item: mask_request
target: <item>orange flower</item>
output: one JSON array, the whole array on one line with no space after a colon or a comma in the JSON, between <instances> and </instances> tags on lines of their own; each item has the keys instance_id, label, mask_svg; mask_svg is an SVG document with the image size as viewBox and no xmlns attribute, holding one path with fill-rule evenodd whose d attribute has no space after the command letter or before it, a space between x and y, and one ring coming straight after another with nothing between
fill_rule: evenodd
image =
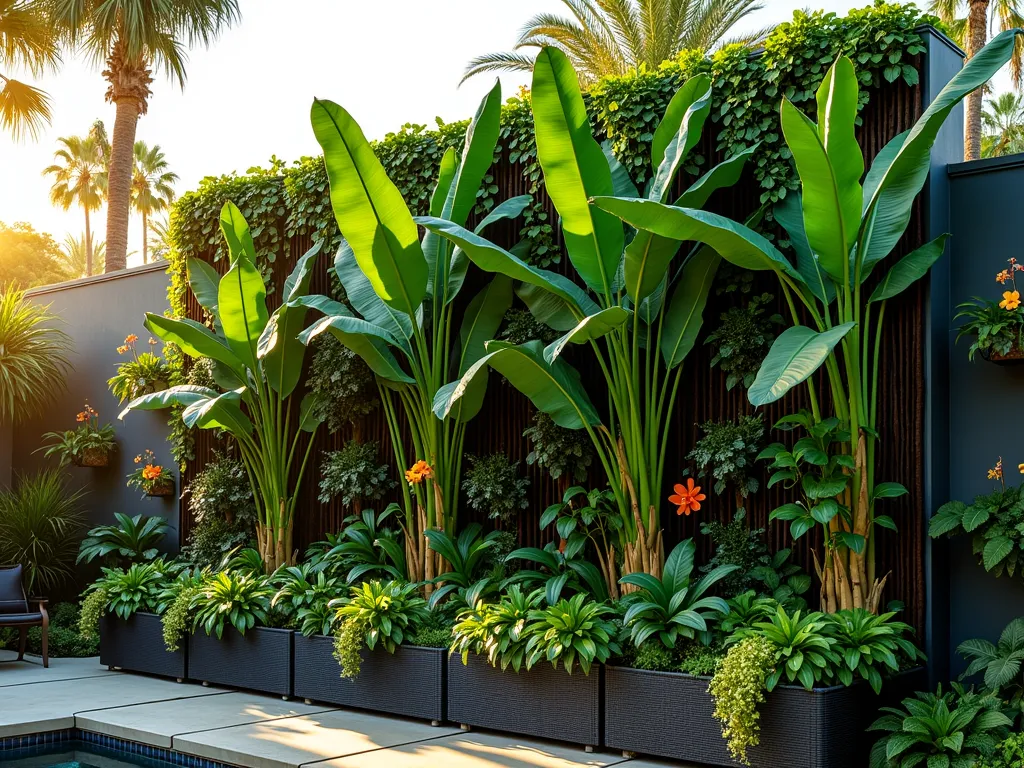
<instances>
[{"instance_id":1,"label":"orange flower","mask_svg":"<svg viewBox=\"0 0 1024 768\"><path fill-rule=\"evenodd\" d=\"M1020 305L1020 293L1017 291L1007 291L1003 293L1003 300L999 302L999 307L1009 311L1017 309Z\"/></svg>"},{"instance_id":2,"label":"orange flower","mask_svg":"<svg viewBox=\"0 0 1024 768\"><path fill-rule=\"evenodd\" d=\"M418 460L410 469L405 472L405 478L410 485L416 485L422 483L424 479L433 477L433 469L423 460Z\"/></svg>"},{"instance_id":3,"label":"orange flower","mask_svg":"<svg viewBox=\"0 0 1024 768\"><path fill-rule=\"evenodd\" d=\"M134 334L129 334L125 339L125 345L129 345L134 343L138 340L138 336Z\"/></svg>"},{"instance_id":4,"label":"orange flower","mask_svg":"<svg viewBox=\"0 0 1024 768\"><path fill-rule=\"evenodd\" d=\"M150 337L148 341L148 344L152 346L156 346L159 342L157 340L151 337Z\"/></svg>"},{"instance_id":5,"label":"orange flower","mask_svg":"<svg viewBox=\"0 0 1024 768\"><path fill-rule=\"evenodd\" d=\"M700 503L706 499L705 495L701 493L701 486L695 485L693 478L688 478L685 486L681 484L675 484L674 487L675 494L671 495L668 499L670 503L677 506L677 515L688 515L692 512L698 511L702 508Z\"/></svg>"},{"instance_id":6,"label":"orange flower","mask_svg":"<svg viewBox=\"0 0 1024 768\"><path fill-rule=\"evenodd\" d=\"M128 351L128 347L127 345L117 346L116 350L119 354L123 355L124 354Z\"/></svg>"},{"instance_id":7,"label":"orange flower","mask_svg":"<svg viewBox=\"0 0 1024 768\"><path fill-rule=\"evenodd\" d=\"M76 421L80 423L87 421L89 418L89 414L85 411L79 412L76 416Z\"/></svg>"},{"instance_id":8,"label":"orange flower","mask_svg":"<svg viewBox=\"0 0 1024 768\"><path fill-rule=\"evenodd\" d=\"M1011 274L1010 276L1009 270L1005 269L996 274L996 281L1001 284L1003 284L1007 281L1011 279Z\"/></svg>"},{"instance_id":9,"label":"orange flower","mask_svg":"<svg viewBox=\"0 0 1024 768\"><path fill-rule=\"evenodd\" d=\"M142 469L142 477L146 480L150 480L150 481L158 479L162 473L162 467L159 465L148 465Z\"/></svg>"},{"instance_id":10,"label":"orange flower","mask_svg":"<svg viewBox=\"0 0 1024 768\"><path fill-rule=\"evenodd\" d=\"M1000 456L1000 458L995 466L995 467L988 470L988 479L992 480L997 479L1003 479L1003 473L1002 460Z\"/></svg>"},{"instance_id":11,"label":"orange flower","mask_svg":"<svg viewBox=\"0 0 1024 768\"><path fill-rule=\"evenodd\" d=\"M138 464L142 462L142 457L141 455L137 455L134 459L134 463Z\"/></svg>"}]
</instances>

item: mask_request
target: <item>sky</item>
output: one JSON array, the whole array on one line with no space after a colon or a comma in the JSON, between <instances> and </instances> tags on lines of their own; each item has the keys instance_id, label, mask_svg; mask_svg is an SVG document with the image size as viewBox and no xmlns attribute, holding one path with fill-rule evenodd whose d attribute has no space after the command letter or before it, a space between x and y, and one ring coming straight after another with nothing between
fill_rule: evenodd
<instances>
[{"instance_id":1,"label":"sky","mask_svg":"<svg viewBox=\"0 0 1024 768\"><path fill-rule=\"evenodd\" d=\"M494 80L483 74L458 87L466 61L481 53L511 49L521 25L535 13L565 8L557 0L240 0L243 19L210 49L190 51L187 83L183 91L158 74L148 113L139 120L137 138L161 146L172 169L181 177L175 188L178 194L195 188L201 178L264 165L272 155L289 161L319 151L309 125L309 106L313 97L329 98L345 106L370 138L378 138L408 122L433 125L436 115L448 122L469 117ZM49 205L49 180L40 173L51 162L57 136L84 135L94 120L101 119L113 131L114 107L104 102L106 85L98 70L82 58L68 55L60 72L35 81L51 95L54 123L35 141L16 142L0 132L0 222L24 221L62 241L68 234L79 236L85 228L81 209L65 212ZM810 5L841 13L866 4L868 0L764 0L765 8L745 19L736 31L761 28L790 19L794 10ZM511 95L530 78L526 72L501 76L504 94ZM141 252L142 218L132 216L129 251ZM93 218L102 236L105 211ZM141 262L138 252L128 264Z\"/></svg>"}]
</instances>

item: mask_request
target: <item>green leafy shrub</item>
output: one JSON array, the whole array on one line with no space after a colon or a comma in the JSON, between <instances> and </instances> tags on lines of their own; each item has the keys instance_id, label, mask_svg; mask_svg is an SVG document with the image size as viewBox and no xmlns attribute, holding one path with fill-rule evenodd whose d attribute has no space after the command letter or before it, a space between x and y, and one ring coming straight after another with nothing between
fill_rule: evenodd
<instances>
[{"instance_id":1,"label":"green leafy shrub","mask_svg":"<svg viewBox=\"0 0 1024 768\"><path fill-rule=\"evenodd\" d=\"M750 529L745 508L738 508L730 522L724 524L716 520L702 523L700 529L702 534L710 537L715 545L715 553L709 561L700 567L700 571L706 573L722 566L734 566L735 568L723 581L722 587L725 595L730 596L742 593L751 586L753 579L750 572L770 560L764 538L765 529Z\"/></svg>"},{"instance_id":2,"label":"green leafy shrub","mask_svg":"<svg viewBox=\"0 0 1024 768\"><path fill-rule=\"evenodd\" d=\"M441 612L431 611L426 618L405 640L407 645L434 648L449 648L453 638L452 634L453 622L448 616Z\"/></svg>"},{"instance_id":3,"label":"green leafy shrub","mask_svg":"<svg viewBox=\"0 0 1024 768\"><path fill-rule=\"evenodd\" d=\"M251 528L256 522L256 508L252 492L244 466L240 460L215 452L214 459L206 464L189 485L185 492L189 500L188 504L194 520L199 524L215 518L240 527Z\"/></svg>"},{"instance_id":4,"label":"green leafy shrub","mask_svg":"<svg viewBox=\"0 0 1024 768\"><path fill-rule=\"evenodd\" d=\"M309 548L306 557L316 570L321 570L333 575L342 575L348 585L361 579L387 577L397 580L404 580L407 576L405 552L397 531L385 526L392 516L402 511L396 504L392 504L379 514L370 509L363 510L361 514L347 517L343 522L344 526L341 535L330 535L326 541L316 543Z\"/></svg>"},{"instance_id":5,"label":"green leafy shrub","mask_svg":"<svg viewBox=\"0 0 1024 768\"><path fill-rule=\"evenodd\" d=\"M137 611L157 612L160 592L168 576L168 567L161 561L143 563L135 563L125 570L108 568L103 568L101 577L87 588L79 619L79 630L82 638L92 638L98 634L98 626L101 616L109 612L126 621Z\"/></svg>"},{"instance_id":6,"label":"green leafy shrub","mask_svg":"<svg viewBox=\"0 0 1024 768\"><path fill-rule=\"evenodd\" d=\"M728 600L729 613L722 619L720 627L723 633L731 634L742 628L752 628L757 622L770 620L775 614L779 606L779 602L772 598L759 595L753 590L749 590Z\"/></svg>"},{"instance_id":7,"label":"green leafy shrub","mask_svg":"<svg viewBox=\"0 0 1024 768\"><path fill-rule=\"evenodd\" d=\"M376 409L380 403L373 374L362 359L330 334L323 334L312 343L314 351L309 373L306 380L308 389L317 396L314 410L332 434L348 424L356 422ZM334 218L329 216L332 225Z\"/></svg>"},{"instance_id":8,"label":"green leafy shrub","mask_svg":"<svg viewBox=\"0 0 1024 768\"><path fill-rule=\"evenodd\" d=\"M572 674L577 664L587 676L593 664L606 662L611 655L619 653L620 649L616 639L616 626L605 617L612 612L611 608L595 601L586 594L578 594L570 599L564 599L544 609L534 609L529 612L528 637L526 648L526 665L528 669L541 660L548 660L556 670L560 661L567 673Z\"/></svg>"},{"instance_id":9,"label":"green leafy shrub","mask_svg":"<svg viewBox=\"0 0 1024 768\"><path fill-rule=\"evenodd\" d=\"M328 604L343 588L341 577L329 576L322 571L317 572L311 563L285 567L272 574L272 582L277 588L270 605L283 612L287 626L299 629L305 637L317 634L328 635L332 634L334 615Z\"/></svg>"},{"instance_id":10,"label":"green leafy shrub","mask_svg":"<svg viewBox=\"0 0 1024 768\"><path fill-rule=\"evenodd\" d=\"M729 391L739 382L746 388L750 387L775 338L774 329L783 322L777 313L766 317L767 309L775 298L770 294L766 293L751 298L744 306L732 307L721 314L719 326L705 338L705 343L711 346L713 355L710 363L712 367L718 366L726 375L726 386Z\"/></svg>"},{"instance_id":11,"label":"green leafy shrub","mask_svg":"<svg viewBox=\"0 0 1024 768\"><path fill-rule=\"evenodd\" d=\"M253 529L251 525L241 526L218 517L211 516L196 524L189 533L187 542L182 549L181 556L184 561L194 566L202 568L216 568L230 552L249 545L253 539Z\"/></svg>"},{"instance_id":12,"label":"green leafy shrub","mask_svg":"<svg viewBox=\"0 0 1024 768\"><path fill-rule=\"evenodd\" d=\"M684 649L677 667L678 671L695 676L709 676L714 674L725 655L725 651L718 645L707 646L697 642L691 642Z\"/></svg>"},{"instance_id":13,"label":"green leafy shrub","mask_svg":"<svg viewBox=\"0 0 1024 768\"><path fill-rule=\"evenodd\" d=\"M519 462L513 462L505 454L497 453L485 457L469 456L469 467L465 470L462 485L470 507L485 514L491 519L497 519L507 525L513 522L518 513L528 508L527 491L531 482L519 474Z\"/></svg>"},{"instance_id":14,"label":"green leafy shrub","mask_svg":"<svg viewBox=\"0 0 1024 768\"><path fill-rule=\"evenodd\" d=\"M1001 634L997 645L985 639L970 639L960 644L957 649L958 653L968 660L969 664L961 678L961 680L982 672L986 688L997 693L1005 700L1018 709L1024 712L1024 673L1022 673L1021 662L1024 657L1024 618L1018 618L1008 624Z\"/></svg>"},{"instance_id":15,"label":"green leafy shrub","mask_svg":"<svg viewBox=\"0 0 1024 768\"><path fill-rule=\"evenodd\" d=\"M751 493L755 493L759 487L759 480L750 474L763 445L765 430L761 416L743 416L735 421L707 422L700 427L704 434L686 457L696 463L699 477L713 477L715 494L721 494L731 488L739 498L745 498Z\"/></svg>"},{"instance_id":16,"label":"green leafy shrub","mask_svg":"<svg viewBox=\"0 0 1024 768\"><path fill-rule=\"evenodd\" d=\"M497 539L496 531L485 535L480 524L473 523L467 526L455 538L441 530L426 530L425 534L432 550L440 555L447 563L449 570L435 577L431 582L437 587L430 593L429 604L433 610L447 600L446 608L458 610L465 606L474 606L478 600L496 592L498 587L494 572L485 575L489 551L495 546Z\"/></svg>"},{"instance_id":17,"label":"green leafy shrub","mask_svg":"<svg viewBox=\"0 0 1024 768\"><path fill-rule=\"evenodd\" d=\"M535 319L530 311L522 309L513 308L507 312L496 338L517 345L538 339L546 345L551 343L559 336L558 332Z\"/></svg>"},{"instance_id":18,"label":"green leafy shrub","mask_svg":"<svg viewBox=\"0 0 1024 768\"><path fill-rule=\"evenodd\" d=\"M82 636L79 629L80 607L73 603L62 602L52 606L49 612L48 653L51 658L84 658L97 656L99 652L99 639L97 635L86 637ZM26 648L29 653L41 655L41 645L42 633L40 627L29 627ZM12 628L0 629L0 649L7 648L14 651L18 644L18 631Z\"/></svg>"},{"instance_id":19,"label":"green leafy shrub","mask_svg":"<svg viewBox=\"0 0 1024 768\"><path fill-rule=\"evenodd\" d=\"M94 585L93 589L85 594L82 600L78 627L80 636L85 640L99 640L98 631L99 623L105 612L107 600L107 595L101 585Z\"/></svg>"},{"instance_id":20,"label":"green leafy shrub","mask_svg":"<svg viewBox=\"0 0 1024 768\"><path fill-rule=\"evenodd\" d=\"M510 665L517 674L524 666L528 669L533 665L527 649L532 634L531 614L543 605L543 591L523 592L519 585L513 583L497 603L489 604L480 601L461 612L452 630L451 654L459 653L465 665L470 653L486 656L491 665L505 671Z\"/></svg>"},{"instance_id":21,"label":"green leafy shrub","mask_svg":"<svg viewBox=\"0 0 1024 768\"><path fill-rule=\"evenodd\" d=\"M831 680L842 661L834 648L838 641L828 632L829 619L822 613L813 612L802 616L800 610L790 615L780 605L769 620L755 623L753 627L741 629L730 638L735 642L752 637L762 638L770 644L773 654L773 669L764 682L769 693L781 682L798 683L809 691L822 682Z\"/></svg>"},{"instance_id":22,"label":"green leafy shrub","mask_svg":"<svg viewBox=\"0 0 1024 768\"><path fill-rule=\"evenodd\" d=\"M715 700L714 717L722 723L722 733L732 758L748 766L747 749L759 744L760 729L758 708L765 701L766 681L776 662L775 650L770 642L763 637L753 636L744 639L730 648L719 665L709 686L709 692Z\"/></svg>"},{"instance_id":23,"label":"green leafy shrub","mask_svg":"<svg viewBox=\"0 0 1024 768\"><path fill-rule=\"evenodd\" d=\"M596 557L600 576L606 581L603 588L591 587L591 594L599 599L604 599L608 596L618 597L618 577L617 546L622 544L622 519L618 514L613 493L608 489L592 489L588 491L577 485L564 491L561 503L552 504L542 514L539 522L542 530L553 524L561 542L559 548L562 554L571 558L581 559L584 546L588 545ZM593 566L588 563L585 570L592 570ZM588 578L588 583L594 579Z\"/></svg>"},{"instance_id":24,"label":"green leafy shrub","mask_svg":"<svg viewBox=\"0 0 1024 768\"><path fill-rule=\"evenodd\" d=\"M976 768L1024 768L1024 732L1019 732L1008 736L999 743L992 754L979 760L976 764Z\"/></svg>"},{"instance_id":25,"label":"green leafy shrub","mask_svg":"<svg viewBox=\"0 0 1024 768\"><path fill-rule=\"evenodd\" d=\"M660 642L654 641L648 641L637 649L632 661L632 666L638 669L653 671L675 671L679 664L678 654Z\"/></svg>"},{"instance_id":26,"label":"green leafy shrub","mask_svg":"<svg viewBox=\"0 0 1024 768\"><path fill-rule=\"evenodd\" d=\"M388 464L379 462L380 445L376 442L360 443L351 439L339 450L326 453L322 462L319 501L326 503L339 496L346 507L356 502L377 502L396 486L396 482L389 477L390 468Z\"/></svg>"},{"instance_id":27,"label":"green leafy shrub","mask_svg":"<svg viewBox=\"0 0 1024 768\"><path fill-rule=\"evenodd\" d=\"M523 435L530 441L531 449L526 459L528 465L536 464L546 470L552 479L557 480L565 476L569 482L584 482L594 458L594 449L591 441L584 431L564 428L556 424L548 414L538 410L533 417L533 425L524 430Z\"/></svg>"},{"instance_id":28,"label":"green leafy shrub","mask_svg":"<svg viewBox=\"0 0 1024 768\"><path fill-rule=\"evenodd\" d=\"M504 588L511 583L521 583L528 589L540 588L544 591L546 602L551 606L559 601L563 592L587 594L598 601L608 600L607 586L599 570L582 555L587 539L581 534L573 532L568 540L563 539L564 547L549 543L542 549L534 547L516 549L508 555L507 560L521 560L532 565L532 568L523 568L508 578L500 587Z\"/></svg>"},{"instance_id":29,"label":"green leafy shrub","mask_svg":"<svg viewBox=\"0 0 1024 768\"><path fill-rule=\"evenodd\" d=\"M881 691L884 674L894 674L925 660L925 656L908 637L914 632L909 625L893 620L895 613L875 615L862 608L855 608L828 615L826 631L836 641L832 649L842 661L835 670L835 676L842 685L848 686L853 684L855 678L866 680L877 695Z\"/></svg>"},{"instance_id":30,"label":"green leafy shrub","mask_svg":"<svg viewBox=\"0 0 1024 768\"><path fill-rule=\"evenodd\" d=\"M1005 575L1014 576L1019 570L1024 573L1020 566L1024 556L1024 497L1021 487L1004 486L990 494L978 495L969 506L960 501L951 501L941 506L929 522L929 535L933 538L963 534L970 534L974 553L985 570L997 577Z\"/></svg>"},{"instance_id":31,"label":"green leafy shrub","mask_svg":"<svg viewBox=\"0 0 1024 768\"><path fill-rule=\"evenodd\" d=\"M191 609L194 613L194 627L203 629L207 635L216 634L218 639L222 638L225 627L231 626L242 635L257 624L266 624L273 591L268 579L264 576L230 571L222 571L206 577L192 601Z\"/></svg>"},{"instance_id":32,"label":"green leafy shrub","mask_svg":"<svg viewBox=\"0 0 1024 768\"><path fill-rule=\"evenodd\" d=\"M76 562L90 562L97 558L110 561L131 563L156 559L158 553L157 546L171 528L163 517L138 515L130 517L122 513L114 513L119 525L98 526L88 531L87 536L82 542Z\"/></svg>"},{"instance_id":33,"label":"green leafy shrub","mask_svg":"<svg viewBox=\"0 0 1024 768\"><path fill-rule=\"evenodd\" d=\"M812 585L812 579L801 567L792 561L792 549L786 548L777 551L773 556L764 555L761 563L750 570L747 575L753 584L758 587L762 595L769 597L784 606L789 611L804 610L808 607L804 595L808 593Z\"/></svg>"}]
</instances>

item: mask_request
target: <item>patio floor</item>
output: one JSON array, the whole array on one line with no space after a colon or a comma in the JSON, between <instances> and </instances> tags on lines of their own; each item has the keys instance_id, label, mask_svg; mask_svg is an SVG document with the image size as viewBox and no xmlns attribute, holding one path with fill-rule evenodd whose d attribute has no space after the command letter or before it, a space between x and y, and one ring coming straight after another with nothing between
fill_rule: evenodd
<instances>
[{"instance_id":1,"label":"patio floor","mask_svg":"<svg viewBox=\"0 0 1024 768\"><path fill-rule=\"evenodd\" d=\"M514 768L574 768L586 766L627 766L631 768L653 768L678 764L623 758L615 753L584 753L583 748L488 732L462 732L456 727L433 727L423 722L319 705L308 705L273 697L108 671L95 659L52 659L50 669L43 669L38 657L19 664L12 653L0 651L0 738L74 728L164 748L246 768L406 768Z\"/></svg>"}]
</instances>

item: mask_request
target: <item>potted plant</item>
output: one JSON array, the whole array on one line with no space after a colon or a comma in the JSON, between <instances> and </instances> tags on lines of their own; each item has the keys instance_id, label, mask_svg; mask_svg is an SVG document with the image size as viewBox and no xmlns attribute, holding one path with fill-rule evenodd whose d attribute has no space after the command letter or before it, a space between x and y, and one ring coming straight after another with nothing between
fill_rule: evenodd
<instances>
[{"instance_id":1,"label":"potted plant","mask_svg":"<svg viewBox=\"0 0 1024 768\"><path fill-rule=\"evenodd\" d=\"M170 470L156 463L156 457L152 450L147 449L144 453L136 456L133 462L139 467L127 476L127 486L136 488L142 491L144 497L165 497L174 494L174 475Z\"/></svg>"},{"instance_id":2,"label":"potted plant","mask_svg":"<svg viewBox=\"0 0 1024 768\"><path fill-rule=\"evenodd\" d=\"M44 445L40 450L45 450L45 457L57 456L61 466L72 465L82 467L104 467L109 465L110 456L116 449L113 426L109 423L99 426L99 413L86 403L82 411L77 414L76 421L81 425L75 429L62 432L48 432L43 435Z\"/></svg>"},{"instance_id":3,"label":"potted plant","mask_svg":"<svg viewBox=\"0 0 1024 768\"><path fill-rule=\"evenodd\" d=\"M295 638L295 695L305 699L429 720L436 726L445 720L446 647L450 636L450 627L445 626L443 616L429 611L416 583L372 580L351 588L348 596L306 608L300 632Z\"/></svg>"},{"instance_id":4,"label":"potted plant","mask_svg":"<svg viewBox=\"0 0 1024 768\"><path fill-rule=\"evenodd\" d=\"M117 351L120 355L131 354L131 359L118 364L116 375L108 380L108 389L122 402L165 389L171 374L166 362L151 351L139 354L136 349L138 338L135 334L129 334ZM148 344L152 350L158 343L156 339L150 337Z\"/></svg>"},{"instance_id":5,"label":"potted plant","mask_svg":"<svg viewBox=\"0 0 1024 768\"><path fill-rule=\"evenodd\" d=\"M608 618L613 609L583 593L545 606L543 588L526 594L514 583L498 603L480 603L462 612L453 630L453 641L448 662L448 719L461 724L579 743L589 750L602 743L601 686L603 663L620 650L615 638L617 626Z\"/></svg>"},{"instance_id":6,"label":"potted plant","mask_svg":"<svg viewBox=\"0 0 1024 768\"><path fill-rule=\"evenodd\" d=\"M170 650L165 647L161 616L167 607L166 585L175 570L162 561L135 563L125 570L104 568L100 579L88 587L82 605L79 628L83 637L94 637L98 632L100 639L100 663L112 669L121 669L174 678L180 682L187 677L187 661L184 649L177 648Z\"/></svg>"},{"instance_id":7,"label":"potted plant","mask_svg":"<svg viewBox=\"0 0 1024 768\"><path fill-rule=\"evenodd\" d=\"M1021 296L1015 282L1016 273L1024 268L1016 259L1011 257L1008 261L1009 267L997 273L995 281L1005 288L999 301L974 297L971 301L960 304L955 319L967 319L960 327L957 340L966 336L975 337L968 352L969 359L973 360L976 353L980 352L984 359L1003 364L1024 359L1024 344L1021 339L1024 328L1024 309L1021 305Z\"/></svg>"},{"instance_id":8,"label":"potted plant","mask_svg":"<svg viewBox=\"0 0 1024 768\"><path fill-rule=\"evenodd\" d=\"M246 570L233 569L206 576L191 598L189 606L192 629L188 643L189 675L190 679L280 695L286 699L292 696L293 630L268 627L273 589L268 576Z\"/></svg>"}]
</instances>

